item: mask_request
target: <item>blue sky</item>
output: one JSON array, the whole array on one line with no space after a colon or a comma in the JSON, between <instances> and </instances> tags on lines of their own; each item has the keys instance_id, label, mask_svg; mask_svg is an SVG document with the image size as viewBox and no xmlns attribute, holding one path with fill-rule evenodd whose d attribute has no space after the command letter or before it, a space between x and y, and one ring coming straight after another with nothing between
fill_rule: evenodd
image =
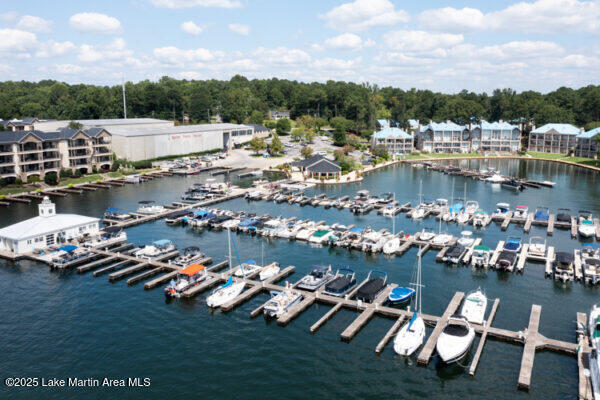
<instances>
[{"instance_id":1,"label":"blue sky","mask_svg":"<svg viewBox=\"0 0 600 400\"><path fill-rule=\"evenodd\" d=\"M238 73L254 79L272 77L310 81L341 80L449 92L465 89L480 92L506 87L546 92L561 86L577 87L600 83L600 0L474 1L423 1L360 0L318 1L225 0L5 1L0 12L0 80L29 80L54 79L74 83L116 84L124 77L129 81L155 80L164 75L190 79L227 79Z\"/></svg>"}]
</instances>

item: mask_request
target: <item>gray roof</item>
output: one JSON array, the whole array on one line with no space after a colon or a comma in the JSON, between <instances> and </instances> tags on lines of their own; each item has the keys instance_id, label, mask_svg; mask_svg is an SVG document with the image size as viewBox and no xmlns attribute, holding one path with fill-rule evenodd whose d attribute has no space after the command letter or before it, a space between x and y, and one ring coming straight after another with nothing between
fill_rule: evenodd
<instances>
[{"instance_id":1,"label":"gray roof","mask_svg":"<svg viewBox=\"0 0 600 400\"><path fill-rule=\"evenodd\" d=\"M310 157L302 160L292 162L292 166L299 167L306 167L326 158L322 155L314 155Z\"/></svg>"},{"instance_id":2,"label":"gray roof","mask_svg":"<svg viewBox=\"0 0 600 400\"><path fill-rule=\"evenodd\" d=\"M87 126L98 126L121 125L139 125L148 124L165 123L169 123L172 121L149 118L129 118L125 119L79 119L75 121Z\"/></svg>"},{"instance_id":3,"label":"gray roof","mask_svg":"<svg viewBox=\"0 0 600 400\"><path fill-rule=\"evenodd\" d=\"M225 123L220 124L206 124L190 125L150 128L141 129L137 130L129 128L117 128L107 129L107 131L113 135L129 137L142 136L148 136L190 133L203 133L238 130L246 130L250 127L244 125Z\"/></svg>"},{"instance_id":4,"label":"gray roof","mask_svg":"<svg viewBox=\"0 0 600 400\"><path fill-rule=\"evenodd\" d=\"M257 124L253 124L249 123L244 125L254 128L254 132L262 132L269 131L269 129L264 126Z\"/></svg>"},{"instance_id":5,"label":"gray roof","mask_svg":"<svg viewBox=\"0 0 600 400\"><path fill-rule=\"evenodd\" d=\"M341 171L341 167L333 161L323 158L323 159L312 164L306 167L307 170L314 173L333 173Z\"/></svg>"},{"instance_id":6,"label":"gray roof","mask_svg":"<svg viewBox=\"0 0 600 400\"><path fill-rule=\"evenodd\" d=\"M31 131L8 131L0 132L0 143L8 144L9 143L20 143L23 139L29 135L33 135L42 141L49 141L63 139L70 139L80 132L84 133L91 137L95 137L105 129L97 128L93 128L86 130L81 130L66 128L60 129L62 130L52 132L38 131L37 130Z\"/></svg>"}]
</instances>

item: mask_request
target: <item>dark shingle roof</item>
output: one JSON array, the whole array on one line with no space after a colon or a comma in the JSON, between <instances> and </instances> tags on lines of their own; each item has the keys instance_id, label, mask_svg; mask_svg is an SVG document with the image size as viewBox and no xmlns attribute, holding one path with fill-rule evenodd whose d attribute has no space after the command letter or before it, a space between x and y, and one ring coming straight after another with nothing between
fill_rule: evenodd
<instances>
[{"instance_id":1,"label":"dark shingle roof","mask_svg":"<svg viewBox=\"0 0 600 400\"><path fill-rule=\"evenodd\" d=\"M327 159L323 159L313 164L306 167L309 172L318 173L333 173L341 171L341 167L333 161Z\"/></svg>"},{"instance_id":2,"label":"dark shingle roof","mask_svg":"<svg viewBox=\"0 0 600 400\"><path fill-rule=\"evenodd\" d=\"M309 165L313 164L318 161L325 158L324 156L320 155L315 155L306 159L292 162L292 166L299 167L306 167Z\"/></svg>"},{"instance_id":3,"label":"dark shingle roof","mask_svg":"<svg viewBox=\"0 0 600 400\"><path fill-rule=\"evenodd\" d=\"M269 131L269 129L261 125L249 123L248 124L244 124L246 125L254 128L254 132L264 132Z\"/></svg>"}]
</instances>

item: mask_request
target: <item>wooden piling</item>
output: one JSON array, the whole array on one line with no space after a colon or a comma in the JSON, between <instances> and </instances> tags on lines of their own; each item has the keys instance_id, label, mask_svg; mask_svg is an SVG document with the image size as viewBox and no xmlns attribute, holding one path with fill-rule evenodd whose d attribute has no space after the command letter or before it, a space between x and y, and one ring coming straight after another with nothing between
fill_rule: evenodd
<instances>
[{"instance_id":1,"label":"wooden piling","mask_svg":"<svg viewBox=\"0 0 600 400\"><path fill-rule=\"evenodd\" d=\"M401 316L400 316L388 331L378 344L375 349L375 351L377 354L381 353L391 338L395 335L402 325L406 318L407 317Z\"/></svg>"},{"instance_id":2,"label":"wooden piling","mask_svg":"<svg viewBox=\"0 0 600 400\"><path fill-rule=\"evenodd\" d=\"M547 234L548 236L552 236L554 232L555 215L554 214L550 214L549 216L547 230Z\"/></svg>"},{"instance_id":3,"label":"wooden piling","mask_svg":"<svg viewBox=\"0 0 600 400\"><path fill-rule=\"evenodd\" d=\"M517 387L522 390L528 391L530 387L531 381L532 370L534 362L536 347L538 336L539 324L541 313L541 305L533 305L531 310L529 323L527 331L524 333L525 343L521 363Z\"/></svg>"},{"instance_id":4,"label":"wooden piling","mask_svg":"<svg viewBox=\"0 0 600 400\"><path fill-rule=\"evenodd\" d=\"M316 322L310 327L310 332L313 333L317 331L322 325L330 319L340 310L344 303L340 302L336 304L331 308L331 309Z\"/></svg>"},{"instance_id":5,"label":"wooden piling","mask_svg":"<svg viewBox=\"0 0 600 400\"><path fill-rule=\"evenodd\" d=\"M83 273L89 271L98 267L109 263L118 259L117 258L116 256L108 256L110 257L105 257L99 260L80 266L76 269L77 273Z\"/></svg>"},{"instance_id":6,"label":"wooden piling","mask_svg":"<svg viewBox=\"0 0 600 400\"><path fill-rule=\"evenodd\" d=\"M532 223L533 223L534 213L529 213L525 222L524 228L524 232L527 233L529 233L531 229Z\"/></svg>"},{"instance_id":7,"label":"wooden piling","mask_svg":"<svg viewBox=\"0 0 600 400\"><path fill-rule=\"evenodd\" d=\"M502 223L501 228L502 231L506 231L508 227L512 220L513 214L514 214L513 211L508 211Z\"/></svg>"},{"instance_id":8,"label":"wooden piling","mask_svg":"<svg viewBox=\"0 0 600 400\"><path fill-rule=\"evenodd\" d=\"M492 323L500 301L497 297L494 302L491 310L487 320L484 326L484 329L481 335L479 343L476 352L469 368L469 372L470 376L474 376L480 358L484 347L488 332L488 330Z\"/></svg>"}]
</instances>

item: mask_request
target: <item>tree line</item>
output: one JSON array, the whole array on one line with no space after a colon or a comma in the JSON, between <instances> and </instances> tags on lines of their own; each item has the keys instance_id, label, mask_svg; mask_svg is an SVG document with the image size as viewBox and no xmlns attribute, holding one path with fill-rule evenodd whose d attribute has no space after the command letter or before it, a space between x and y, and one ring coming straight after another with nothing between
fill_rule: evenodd
<instances>
[{"instance_id":1,"label":"tree line","mask_svg":"<svg viewBox=\"0 0 600 400\"><path fill-rule=\"evenodd\" d=\"M407 119L417 119L423 122L451 120L460 124L479 119L534 122L538 126L550 122L570 123L591 128L600 125L600 86L591 85L577 89L562 87L545 94L534 91L517 92L511 89L496 89L492 94L463 91L454 95L414 89L404 90L398 88L338 81L306 83L279 79L249 79L238 75L228 81L212 80L180 80L164 77L156 82L146 80L136 83L126 82L127 117L150 117L180 121L186 113L196 123L206 122L218 114L224 122L257 122L267 117L268 110L289 110L292 119L308 115L329 122L332 118L345 119L347 129L366 135L372 133L378 119L398 120L401 127L405 127ZM16 81L0 82L0 119L30 117L68 119L123 118L122 86L100 86L84 84L68 84L52 80L43 80L38 82Z\"/></svg>"}]
</instances>

